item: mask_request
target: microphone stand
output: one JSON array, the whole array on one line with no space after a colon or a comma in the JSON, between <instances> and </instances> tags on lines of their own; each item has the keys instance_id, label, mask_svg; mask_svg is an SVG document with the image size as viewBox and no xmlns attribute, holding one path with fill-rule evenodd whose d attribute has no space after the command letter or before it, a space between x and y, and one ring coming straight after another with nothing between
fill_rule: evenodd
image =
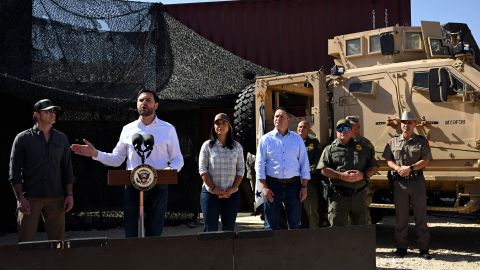
<instances>
[{"instance_id":1,"label":"microphone stand","mask_svg":"<svg viewBox=\"0 0 480 270\"><path fill-rule=\"evenodd\" d=\"M138 232L139 238L145 238L144 218L144 191L140 189L139 194L139 213L138 228ZM141 158L142 165L145 164L145 152L149 151L150 152L146 155L149 156L152 150L144 150L140 149L135 149L137 153Z\"/></svg>"},{"instance_id":2,"label":"microphone stand","mask_svg":"<svg viewBox=\"0 0 480 270\"><path fill-rule=\"evenodd\" d=\"M145 159L149 157L153 149L154 140L151 134L146 141L142 135L138 135L141 137L141 142L139 142L139 137L134 134L135 139L131 142L134 144L134 148L137 153L141 158L142 165L146 164L145 163ZM140 189L139 196L139 211L138 230L138 234L140 238L145 238L144 217L144 191ZM141 144L145 143L145 148L143 151ZM147 154L145 158L145 153Z\"/></svg>"}]
</instances>

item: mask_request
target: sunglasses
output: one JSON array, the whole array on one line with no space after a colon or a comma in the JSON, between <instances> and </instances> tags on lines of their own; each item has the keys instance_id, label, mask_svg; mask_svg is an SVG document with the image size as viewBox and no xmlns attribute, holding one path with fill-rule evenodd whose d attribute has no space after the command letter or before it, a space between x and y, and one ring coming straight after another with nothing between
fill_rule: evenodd
<instances>
[{"instance_id":1,"label":"sunglasses","mask_svg":"<svg viewBox=\"0 0 480 270\"><path fill-rule=\"evenodd\" d=\"M336 131L341 133L342 132L349 132L351 129L351 127L347 126L341 126L336 129Z\"/></svg>"}]
</instances>

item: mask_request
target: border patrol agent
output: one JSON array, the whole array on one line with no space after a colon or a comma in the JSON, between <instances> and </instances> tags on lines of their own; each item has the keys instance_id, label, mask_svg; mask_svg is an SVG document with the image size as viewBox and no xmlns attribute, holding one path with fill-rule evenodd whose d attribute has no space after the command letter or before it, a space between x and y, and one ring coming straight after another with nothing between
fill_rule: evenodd
<instances>
[{"instance_id":1,"label":"border patrol agent","mask_svg":"<svg viewBox=\"0 0 480 270\"><path fill-rule=\"evenodd\" d=\"M373 150L375 149L373 145L370 140L360 134L361 125L360 122L360 117L357 115L351 115L346 117L346 118L350 123L352 127L352 129L353 137L356 142L365 143L369 145ZM370 205L372 201L372 195L373 195L371 190L367 185L367 197L366 206L368 210ZM371 219L369 213L367 216L367 223L371 225Z\"/></svg>"},{"instance_id":2,"label":"border patrol agent","mask_svg":"<svg viewBox=\"0 0 480 270\"><path fill-rule=\"evenodd\" d=\"M325 148L318 164L317 169L321 169L322 174L329 178L331 182L329 198L329 221L332 226L347 226L349 216L353 225L365 225L367 222L367 209L366 205L367 195L366 188L368 184L368 177L377 172L377 163L374 156L374 150L367 144L363 142L356 142L353 138L353 132L351 132L351 125L349 121L345 119L340 119L336 125L336 129L337 139Z\"/></svg>"},{"instance_id":3,"label":"border patrol agent","mask_svg":"<svg viewBox=\"0 0 480 270\"><path fill-rule=\"evenodd\" d=\"M322 175L315 173L317 172L316 167L322 153L323 148L318 140L319 139L309 137L311 126L310 122L306 120L303 120L298 123L297 132L302 138L306 148L310 166L310 171L311 179L307 185L307 190L308 196L303 202L306 213L308 217L308 227L311 229L328 226L328 203L323 195L324 185L324 180Z\"/></svg>"},{"instance_id":4,"label":"border patrol agent","mask_svg":"<svg viewBox=\"0 0 480 270\"><path fill-rule=\"evenodd\" d=\"M384 149L383 156L387 161L387 165L393 170L390 177L393 182L394 197L396 216L395 236L397 243L397 249L394 254L399 257L404 257L407 253L407 245L408 227L410 204L412 205L416 231L418 236L418 243L420 250L420 256L426 259L431 259L428 248L429 248L430 235L428 229L426 215L426 192L425 181L422 169L427 166L432 157L428 141L425 137L413 133L417 121L415 115L411 112L403 112L401 119L401 124L402 134L398 136L391 138Z\"/></svg>"}]
</instances>

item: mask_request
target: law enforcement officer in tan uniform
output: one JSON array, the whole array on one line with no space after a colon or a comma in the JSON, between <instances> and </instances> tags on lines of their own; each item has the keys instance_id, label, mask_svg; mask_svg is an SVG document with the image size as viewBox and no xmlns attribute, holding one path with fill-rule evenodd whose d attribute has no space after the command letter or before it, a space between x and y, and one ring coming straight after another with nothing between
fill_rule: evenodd
<instances>
[{"instance_id":1,"label":"law enforcement officer in tan uniform","mask_svg":"<svg viewBox=\"0 0 480 270\"><path fill-rule=\"evenodd\" d=\"M432 157L427 138L413 133L416 126L416 118L413 112L403 112L401 119L401 124L402 134L391 139L387 144L382 155L387 161L387 165L391 168L393 173L390 177L393 181L394 197L396 216L396 220L395 235L397 243L396 256L401 257L406 256L408 244L407 240L410 204L412 205L418 239L418 244L420 251L420 256L426 259L431 259L429 252L429 247L430 235L428 230L426 214L426 192L425 181L422 169L427 166Z\"/></svg>"},{"instance_id":2,"label":"law enforcement officer in tan uniform","mask_svg":"<svg viewBox=\"0 0 480 270\"><path fill-rule=\"evenodd\" d=\"M377 171L377 163L374 156L374 150L367 144L363 142L356 142L353 138L350 121L341 118L336 125L336 131L337 139L325 148L318 164L317 169L321 170L322 174L329 178L331 182L331 193L329 196L329 221L332 226L347 226L349 217L353 225L364 225L367 223L366 190L368 183L367 179Z\"/></svg>"},{"instance_id":3,"label":"law enforcement officer in tan uniform","mask_svg":"<svg viewBox=\"0 0 480 270\"><path fill-rule=\"evenodd\" d=\"M324 186L323 181L323 175L318 175L317 172L316 167L322 153L323 148L318 140L309 136L311 126L310 122L306 120L299 121L297 128L297 132L302 138L305 144L310 165L310 169L311 179L308 183L307 187L308 195L303 203L308 219L308 227L311 229L318 228L319 226L324 227L328 226L328 203L323 195Z\"/></svg>"}]
</instances>

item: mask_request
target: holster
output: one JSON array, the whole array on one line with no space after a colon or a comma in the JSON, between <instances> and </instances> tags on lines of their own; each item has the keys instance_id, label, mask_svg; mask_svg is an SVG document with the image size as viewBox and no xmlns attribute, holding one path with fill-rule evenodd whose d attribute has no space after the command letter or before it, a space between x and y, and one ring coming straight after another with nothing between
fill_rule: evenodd
<instances>
[{"instance_id":1,"label":"holster","mask_svg":"<svg viewBox=\"0 0 480 270\"><path fill-rule=\"evenodd\" d=\"M336 185L332 184L331 186L332 188L332 192L337 193L342 196L348 198L350 198L354 196L360 192L368 186L368 182L366 182L362 187L358 188L351 188L340 185Z\"/></svg>"},{"instance_id":2,"label":"holster","mask_svg":"<svg viewBox=\"0 0 480 270\"><path fill-rule=\"evenodd\" d=\"M387 173L387 177L389 185L390 190L393 190L393 185L394 177L392 171L389 170Z\"/></svg>"},{"instance_id":3,"label":"holster","mask_svg":"<svg viewBox=\"0 0 480 270\"><path fill-rule=\"evenodd\" d=\"M333 186L330 180L328 179L322 179L321 184L322 182L323 188L323 196L325 200L328 200L329 197L331 197L334 191L333 190Z\"/></svg>"}]
</instances>

